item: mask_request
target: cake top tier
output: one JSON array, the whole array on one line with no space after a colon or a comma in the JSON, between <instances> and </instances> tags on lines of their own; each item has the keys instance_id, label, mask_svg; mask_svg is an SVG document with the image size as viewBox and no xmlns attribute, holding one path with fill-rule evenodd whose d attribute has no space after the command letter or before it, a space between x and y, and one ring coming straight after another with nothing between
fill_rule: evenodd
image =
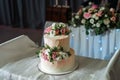
<instances>
[{"instance_id":1,"label":"cake top tier","mask_svg":"<svg viewBox=\"0 0 120 80\"><path fill-rule=\"evenodd\" d=\"M65 23L53 23L52 25L48 27L44 30L44 34L47 34L51 36L64 35L69 35L69 34L71 31Z\"/></svg>"}]
</instances>

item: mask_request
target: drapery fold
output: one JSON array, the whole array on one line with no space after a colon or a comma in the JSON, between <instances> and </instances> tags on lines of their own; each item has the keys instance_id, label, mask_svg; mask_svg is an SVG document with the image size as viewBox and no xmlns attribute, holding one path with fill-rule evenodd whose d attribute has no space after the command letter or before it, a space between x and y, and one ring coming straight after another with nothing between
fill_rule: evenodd
<instances>
[{"instance_id":1,"label":"drapery fold","mask_svg":"<svg viewBox=\"0 0 120 80\"><path fill-rule=\"evenodd\" d=\"M45 2L47 1L43 0L0 0L0 15L1 13L0 17L1 21L0 19L0 24L6 25L10 25L14 27L29 28L27 27L34 28L38 28L43 26L45 21L45 5L46 7Z\"/></svg>"},{"instance_id":2,"label":"drapery fold","mask_svg":"<svg viewBox=\"0 0 120 80\"><path fill-rule=\"evenodd\" d=\"M45 21L45 11L47 6L51 6L55 5L55 0L0 0L0 24L5 25L10 25L14 27L27 28L43 28ZM96 3L100 3L100 0L67 0L68 1L68 4L71 8L72 12L77 12L79 9L82 4L83 6L83 2L86 1L94 1ZM117 5L117 1L119 0L109 0L107 1L111 2L111 6L116 7ZM57 0L59 1L59 5L65 5L65 2L66 0Z\"/></svg>"}]
</instances>

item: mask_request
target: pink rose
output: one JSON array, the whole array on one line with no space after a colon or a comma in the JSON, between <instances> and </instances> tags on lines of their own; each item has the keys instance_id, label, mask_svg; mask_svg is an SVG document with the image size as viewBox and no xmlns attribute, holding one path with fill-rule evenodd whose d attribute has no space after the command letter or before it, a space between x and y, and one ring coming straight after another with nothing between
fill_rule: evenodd
<instances>
[{"instance_id":1,"label":"pink rose","mask_svg":"<svg viewBox=\"0 0 120 80\"><path fill-rule=\"evenodd\" d=\"M96 14L98 17L101 17L103 13L104 12L100 11Z\"/></svg>"},{"instance_id":2,"label":"pink rose","mask_svg":"<svg viewBox=\"0 0 120 80\"><path fill-rule=\"evenodd\" d=\"M116 17L114 16L109 19L114 22L116 21Z\"/></svg>"},{"instance_id":3,"label":"pink rose","mask_svg":"<svg viewBox=\"0 0 120 80\"><path fill-rule=\"evenodd\" d=\"M99 7L97 5L93 4L92 7L93 9L97 9Z\"/></svg>"},{"instance_id":4,"label":"pink rose","mask_svg":"<svg viewBox=\"0 0 120 80\"><path fill-rule=\"evenodd\" d=\"M81 6L77 13L80 14L82 14L82 8Z\"/></svg>"},{"instance_id":5,"label":"pink rose","mask_svg":"<svg viewBox=\"0 0 120 80\"><path fill-rule=\"evenodd\" d=\"M48 62L48 55L44 53L42 55L44 60L47 60Z\"/></svg>"},{"instance_id":6,"label":"pink rose","mask_svg":"<svg viewBox=\"0 0 120 80\"><path fill-rule=\"evenodd\" d=\"M89 19L91 16L91 14L89 13L84 13L84 15L83 15L85 19Z\"/></svg>"},{"instance_id":7,"label":"pink rose","mask_svg":"<svg viewBox=\"0 0 120 80\"><path fill-rule=\"evenodd\" d=\"M51 26L49 27L47 27L44 31L44 33L48 33L46 34L50 33L51 29L52 30Z\"/></svg>"},{"instance_id":8,"label":"pink rose","mask_svg":"<svg viewBox=\"0 0 120 80\"><path fill-rule=\"evenodd\" d=\"M115 10L114 8L110 8L110 12L113 12L114 14Z\"/></svg>"},{"instance_id":9,"label":"pink rose","mask_svg":"<svg viewBox=\"0 0 120 80\"><path fill-rule=\"evenodd\" d=\"M58 28L56 31L55 29L55 35L59 35L60 30L59 32Z\"/></svg>"},{"instance_id":10,"label":"pink rose","mask_svg":"<svg viewBox=\"0 0 120 80\"><path fill-rule=\"evenodd\" d=\"M57 56L57 53L55 52L53 52L52 55L53 60L55 60Z\"/></svg>"},{"instance_id":11,"label":"pink rose","mask_svg":"<svg viewBox=\"0 0 120 80\"><path fill-rule=\"evenodd\" d=\"M67 30L67 28L63 28L60 30L61 34L64 34L62 35L66 34Z\"/></svg>"},{"instance_id":12,"label":"pink rose","mask_svg":"<svg viewBox=\"0 0 120 80\"><path fill-rule=\"evenodd\" d=\"M115 9L114 8L110 8L110 13L111 11L112 15L115 15Z\"/></svg>"}]
</instances>

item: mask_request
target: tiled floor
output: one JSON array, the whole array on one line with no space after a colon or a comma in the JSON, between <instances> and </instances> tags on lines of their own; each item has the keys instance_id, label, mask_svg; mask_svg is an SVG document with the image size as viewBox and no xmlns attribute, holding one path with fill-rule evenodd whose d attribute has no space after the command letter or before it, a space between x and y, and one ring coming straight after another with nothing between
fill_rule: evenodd
<instances>
[{"instance_id":1,"label":"tiled floor","mask_svg":"<svg viewBox=\"0 0 120 80\"><path fill-rule=\"evenodd\" d=\"M1 24L0 29L0 43L4 42L11 39L21 35L26 35L35 42L39 44L40 46L42 39L43 33L43 29L36 29L38 30L32 29L22 29L16 28L12 28L8 26L2 26Z\"/></svg>"}]
</instances>

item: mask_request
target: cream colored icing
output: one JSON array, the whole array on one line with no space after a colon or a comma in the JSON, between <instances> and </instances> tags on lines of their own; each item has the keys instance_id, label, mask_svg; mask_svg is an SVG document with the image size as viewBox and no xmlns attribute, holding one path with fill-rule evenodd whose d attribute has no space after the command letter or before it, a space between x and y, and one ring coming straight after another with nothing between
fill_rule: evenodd
<instances>
[{"instance_id":1,"label":"cream colored icing","mask_svg":"<svg viewBox=\"0 0 120 80\"><path fill-rule=\"evenodd\" d=\"M65 72L71 70L75 65L75 57L74 50L72 49L70 49L71 56L67 58L60 61L56 61L52 62L47 61L42 58L40 58L41 62L40 60L40 66L43 72L44 71L50 73L56 73Z\"/></svg>"},{"instance_id":2,"label":"cream colored icing","mask_svg":"<svg viewBox=\"0 0 120 80\"><path fill-rule=\"evenodd\" d=\"M53 48L54 47L63 47L64 51L69 51L70 50L69 39L69 35L64 35L56 36L52 36L45 34L44 37L44 42L45 46L46 44L51 47Z\"/></svg>"}]
</instances>

